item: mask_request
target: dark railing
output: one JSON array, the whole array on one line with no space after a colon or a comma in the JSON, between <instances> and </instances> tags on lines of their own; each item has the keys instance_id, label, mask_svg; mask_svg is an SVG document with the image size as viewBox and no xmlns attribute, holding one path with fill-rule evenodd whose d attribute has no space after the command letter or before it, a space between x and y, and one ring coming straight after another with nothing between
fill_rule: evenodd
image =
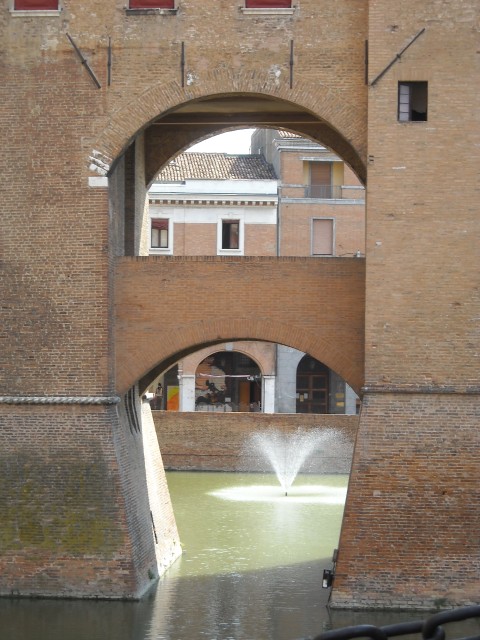
<instances>
[{"instance_id":1,"label":"dark railing","mask_svg":"<svg viewBox=\"0 0 480 640\"><path fill-rule=\"evenodd\" d=\"M480 618L480 605L439 612L424 620L405 622L379 627L367 624L347 627L325 632L317 636L312 640L348 640L356 638L369 638L373 640L383 640L404 635L419 634L423 640L445 640L446 634L442 625L474 618ZM460 640L480 640L480 633L472 636L465 636Z\"/></svg>"}]
</instances>

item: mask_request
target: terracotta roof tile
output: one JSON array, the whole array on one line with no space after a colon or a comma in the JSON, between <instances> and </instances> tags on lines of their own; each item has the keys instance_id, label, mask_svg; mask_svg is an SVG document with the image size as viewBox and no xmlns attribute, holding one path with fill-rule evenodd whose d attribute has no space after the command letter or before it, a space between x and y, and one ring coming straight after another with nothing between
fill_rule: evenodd
<instances>
[{"instance_id":1,"label":"terracotta roof tile","mask_svg":"<svg viewBox=\"0 0 480 640\"><path fill-rule=\"evenodd\" d=\"M157 180L169 182L191 179L244 180L277 180L273 167L260 155L231 155L223 153L205 153L187 152L179 155L167 164L158 175Z\"/></svg>"}]
</instances>

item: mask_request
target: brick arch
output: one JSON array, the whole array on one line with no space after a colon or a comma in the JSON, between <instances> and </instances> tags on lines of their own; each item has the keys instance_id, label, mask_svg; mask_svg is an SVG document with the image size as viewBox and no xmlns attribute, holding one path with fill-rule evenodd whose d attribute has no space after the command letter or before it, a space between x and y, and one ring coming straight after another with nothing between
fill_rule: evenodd
<instances>
[{"instance_id":1,"label":"brick arch","mask_svg":"<svg viewBox=\"0 0 480 640\"><path fill-rule=\"evenodd\" d=\"M357 106L357 102L350 99L348 92L339 87L328 87L319 83L297 81L292 89L285 85L278 85L268 72L252 74L245 70L234 72L226 70L216 70L201 77L196 83L184 88L176 82L156 84L121 108L112 116L108 125L99 135L87 161L92 169L92 158L95 164L108 172L138 133L161 114L172 112L181 105L200 99L237 94L267 97L291 103L316 117L321 133L314 127L298 127L297 132L319 139L320 134L324 143L338 153L364 181L366 174L367 124L365 109Z\"/></svg>"},{"instance_id":2,"label":"brick arch","mask_svg":"<svg viewBox=\"0 0 480 640\"><path fill-rule=\"evenodd\" d=\"M226 343L217 343L219 344L192 352L187 356L188 360L188 371L185 367L185 361L183 371L194 375L200 363L206 358L216 353L221 352L227 353L226 348L221 346ZM267 370L267 366L260 354L252 352L252 349L245 345L245 341L236 341L230 352L240 353L249 357L256 365L259 369L262 375L268 375Z\"/></svg>"},{"instance_id":3,"label":"brick arch","mask_svg":"<svg viewBox=\"0 0 480 640\"><path fill-rule=\"evenodd\" d=\"M363 383L365 290L365 264L363 260L343 258L187 257L154 256L150 257L124 257L117 260L115 270L115 339L117 391L124 394L138 380L146 381L146 387L161 371L155 371L161 363L166 368L193 351L216 344L241 340L257 340L282 344L310 354L338 373L358 392ZM155 374L148 381L149 371ZM195 295L207 291L208 295Z\"/></svg>"},{"instance_id":4,"label":"brick arch","mask_svg":"<svg viewBox=\"0 0 480 640\"><path fill-rule=\"evenodd\" d=\"M206 322L182 323L166 343L165 335L158 333L156 339L152 339L142 348L137 347L135 351L135 363L130 372L130 379L121 379L121 390L124 392L140 379L142 392L158 374L177 360L208 345L212 345L243 340L256 340L281 344L305 352L323 363L338 374L359 394L363 382L361 358L355 358L353 340L351 345L342 344L342 349L338 348L329 336L306 329L300 325L292 325L268 318L251 319L246 317L233 319L227 316L216 318L214 322ZM212 352L219 349L212 348Z\"/></svg>"}]
</instances>

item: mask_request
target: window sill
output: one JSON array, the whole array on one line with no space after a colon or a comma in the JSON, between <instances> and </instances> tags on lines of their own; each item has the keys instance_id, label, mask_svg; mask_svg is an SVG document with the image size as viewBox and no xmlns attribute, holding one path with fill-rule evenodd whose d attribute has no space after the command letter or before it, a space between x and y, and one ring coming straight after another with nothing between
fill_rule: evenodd
<instances>
[{"instance_id":1,"label":"window sill","mask_svg":"<svg viewBox=\"0 0 480 640\"><path fill-rule=\"evenodd\" d=\"M149 255L173 255L173 250L171 249L166 249L150 248L149 251Z\"/></svg>"},{"instance_id":2,"label":"window sill","mask_svg":"<svg viewBox=\"0 0 480 640\"><path fill-rule=\"evenodd\" d=\"M61 15L61 9L53 10L39 10L35 9L27 10L20 10L10 9L10 13L12 17L55 17Z\"/></svg>"},{"instance_id":3,"label":"window sill","mask_svg":"<svg viewBox=\"0 0 480 640\"><path fill-rule=\"evenodd\" d=\"M150 15L176 15L178 12L178 8L169 9L155 8L126 8L125 11L127 16Z\"/></svg>"},{"instance_id":4,"label":"window sill","mask_svg":"<svg viewBox=\"0 0 480 640\"><path fill-rule=\"evenodd\" d=\"M231 249L233 250L225 249L219 249L217 253L218 256L242 256L244 255L243 250L239 250Z\"/></svg>"},{"instance_id":5,"label":"window sill","mask_svg":"<svg viewBox=\"0 0 480 640\"><path fill-rule=\"evenodd\" d=\"M287 8L251 8L239 7L242 14L249 15L293 15L295 11L295 7Z\"/></svg>"}]
</instances>

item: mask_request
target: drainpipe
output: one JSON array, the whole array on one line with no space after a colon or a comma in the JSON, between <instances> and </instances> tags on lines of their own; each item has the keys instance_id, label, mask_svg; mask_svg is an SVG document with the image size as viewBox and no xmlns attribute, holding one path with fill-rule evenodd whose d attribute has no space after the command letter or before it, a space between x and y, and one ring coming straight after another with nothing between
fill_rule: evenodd
<instances>
[{"instance_id":1,"label":"drainpipe","mask_svg":"<svg viewBox=\"0 0 480 640\"><path fill-rule=\"evenodd\" d=\"M281 255L280 252L281 224L280 208L281 206L281 188L280 184L277 188L277 223L276 227L277 227L276 250L276 256L278 257Z\"/></svg>"}]
</instances>

